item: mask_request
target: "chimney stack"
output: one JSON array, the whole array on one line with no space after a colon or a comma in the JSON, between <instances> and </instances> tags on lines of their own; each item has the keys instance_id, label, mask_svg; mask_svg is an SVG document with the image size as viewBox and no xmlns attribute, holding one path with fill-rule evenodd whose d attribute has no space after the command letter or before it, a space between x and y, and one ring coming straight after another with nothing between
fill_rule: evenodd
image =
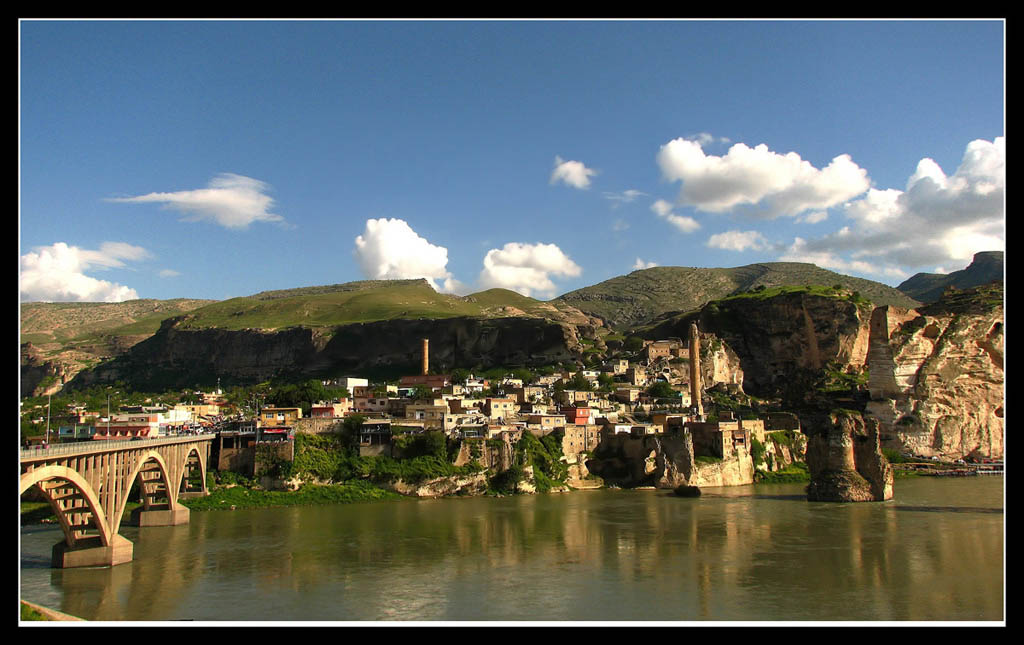
<instances>
[{"instance_id":1,"label":"chimney stack","mask_svg":"<svg viewBox=\"0 0 1024 645\"><path fill-rule=\"evenodd\" d=\"M422 341L423 350L422 355L422 375L428 375L429 357L429 349L428 347L429 343L429 339L425 338Z\"/></svg>"}]
</instances>

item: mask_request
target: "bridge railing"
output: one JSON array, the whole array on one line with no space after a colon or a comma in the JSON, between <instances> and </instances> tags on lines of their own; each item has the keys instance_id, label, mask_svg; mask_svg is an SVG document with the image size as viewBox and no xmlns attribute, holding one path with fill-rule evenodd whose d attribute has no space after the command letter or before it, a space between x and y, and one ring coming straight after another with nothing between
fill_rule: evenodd
<instances>
[{"instance_id":1,"label":"bridge railing","mask_svg":"<svg viewBox=\"0 0 1024 645\"><path fill-rule=\"evenodd\" d=\"M86 454L121 449L131 449L147 446L162 445L201 440L211 440L216 436L210 432L206 434L170 436L132 440L125 439L119 440L95 440L61 444L52 444L45 447L25 448L20 448L20 458L24 460L45 459L82 454Z\"/></svg>"}]
</instances>

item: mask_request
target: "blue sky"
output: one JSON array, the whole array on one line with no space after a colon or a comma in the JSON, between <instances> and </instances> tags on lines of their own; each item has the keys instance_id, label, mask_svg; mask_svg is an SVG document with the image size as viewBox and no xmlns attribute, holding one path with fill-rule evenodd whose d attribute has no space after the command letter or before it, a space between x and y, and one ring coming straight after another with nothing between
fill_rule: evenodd
<instances>
[{"instance_id":1,"label":"blue sky","mask_svg":"<svg viewBox=\"0 0 1024 645\"><path fill-rule=\"evenodd\" d=\"M1005 237L1005 24L998 21L23 21L20 25L20 300L113 301L134 298L231 298L268 290L383 278L427 277L440 290L462 294L500 285L543 300L647 266L729 267L767 261L801 261L894 285L916 272L958 271L980 250L1003 250Z\"/></svg>"}]
</instances>

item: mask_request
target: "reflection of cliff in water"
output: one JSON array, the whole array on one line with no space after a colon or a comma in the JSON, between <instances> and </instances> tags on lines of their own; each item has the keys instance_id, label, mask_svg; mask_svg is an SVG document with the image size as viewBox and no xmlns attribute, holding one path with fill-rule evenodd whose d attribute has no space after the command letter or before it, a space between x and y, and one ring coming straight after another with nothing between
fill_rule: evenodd
<instances>
[{"instance_id":1,"label":"reflection of cliff in water","mask_svg":"<svg viewBox=\"0 0 1024 645\"><path fill-rule=\"evenodd\" d=\"M96 620L194 618L198 620L950 620L993 620L1002 617L1002 513L998 505L984 505L972 491L979 482L905 481L893 502L850 504L808 502L797 485L708 488L700 498L679 498L666 491L595 491L514 497L418 500L327 507L195 512L188 527L155 527L131 536L137 547L135 562L107 569L53 571L51 577L65 596L61 611ZM977 607L977 615L963 618L963 607ZM907 497L916 489L928 494Z\"/></svg>"}]
</instances>

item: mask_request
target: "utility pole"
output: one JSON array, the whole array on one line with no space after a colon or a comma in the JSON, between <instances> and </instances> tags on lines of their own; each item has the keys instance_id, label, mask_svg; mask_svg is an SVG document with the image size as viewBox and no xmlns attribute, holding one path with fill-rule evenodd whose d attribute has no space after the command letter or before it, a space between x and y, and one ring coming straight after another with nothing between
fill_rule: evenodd
<instances>
[{"instance_id":1,"label":"utility pole","mask_svg":"<svg viewBox=\"0 0 1024 645\"><path fill-rule=\"evenodd\" d=\"M50 422L50 418L51 394L48 394L47 419L46 439L45 441L47 445L49 444Z\"/></svg>"}]
</instances>

